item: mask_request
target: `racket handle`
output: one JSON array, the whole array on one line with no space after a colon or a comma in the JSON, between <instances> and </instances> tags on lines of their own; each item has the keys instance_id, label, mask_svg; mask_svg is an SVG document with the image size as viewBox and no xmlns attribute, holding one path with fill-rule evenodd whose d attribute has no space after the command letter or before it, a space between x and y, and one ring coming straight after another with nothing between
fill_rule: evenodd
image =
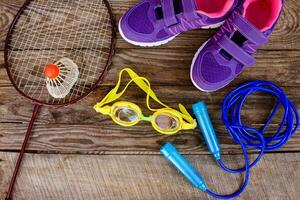
<instances>
[{"instance_id":1,"label":"racket handle","mask_svg":"<svg viewBox=\"0 0 300 200\"><path fill-rule=\"evenodd\" d=\"M15 167L12 178L11 179L9 187L5 200L12 200L12 194L15 182L21 165L25 151L26 148L30 137L31 131L33 127L35 120L41 107L41 105L35 105L32 116L31 120L28 127L27 132L24 139L21 150L20 151Z\"/></svg>"},{"instance_id":2,"label":"racket handle","mask_svg":"<svg viewBox=\"0 0 300 200\"><path fill-rule=\"evenodd\" d=\"M166 143L160 150L160 151L164 156L167 159L187 178L193 185L203 191L205 191L207 188L205 182L203 178L189 162L181 155L171 143Z\"/></svg>"},{"instance_id":3,"label":"racket handle","mask_svg":"<svg viewBox=\"0 0 300 200\"><path fill-rule=\"evenodd\" d=\"M215 159L218 160L220 159L220 146L216 136L215 130L214 129L210 118L208 113L206 105L204 101L202 101L193 105L192 108L195 115L200 129L207 145L209 150L212 154Z\"/></svg>"}]
</instances>

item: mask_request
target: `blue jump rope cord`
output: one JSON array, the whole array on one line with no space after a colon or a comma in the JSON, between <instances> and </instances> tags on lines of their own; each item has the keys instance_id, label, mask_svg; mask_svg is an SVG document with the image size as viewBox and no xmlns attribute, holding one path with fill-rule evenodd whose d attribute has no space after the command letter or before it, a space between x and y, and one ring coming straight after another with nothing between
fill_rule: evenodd
<instances>
[{"instance_id":1,"label":"blue jump rope cord","mask_svg":"<svg viewBox=\"0 0 300 200\"><path fill-rule=\"evenodd\" d=\"M208 189L205 189L207 193L215 198L228 199L236 197L244 191L249 181L250 174L249 170L259 162L265 151L270 151L275 150L283 146L296 131L299 126L299 115L296 108L286 96L284 92L277 86L271 82L261 81L253 81L255 82L250 82L230 92L224 99L222 107L222 119L229 133L235 142L241 145L245 162L245 167L240 169L231 169L225 166L221 159L217 159L219 166L229 173L241 173L245 172L245 179L243 184L238 191L229 195L220 195L215 193ZM242 125L241 112L244 103L248 96L257 92L263 92L271 94L277 97L277 101L273 110L262 129L258 130L254 128ZM268 136L264 135L265 131L277 112L281 104L284 109L284 115L278 129L273 136ZM250 165L248 157L247 150L252 148L261 151L254 161Z\"/></svg>"}]
</instances>

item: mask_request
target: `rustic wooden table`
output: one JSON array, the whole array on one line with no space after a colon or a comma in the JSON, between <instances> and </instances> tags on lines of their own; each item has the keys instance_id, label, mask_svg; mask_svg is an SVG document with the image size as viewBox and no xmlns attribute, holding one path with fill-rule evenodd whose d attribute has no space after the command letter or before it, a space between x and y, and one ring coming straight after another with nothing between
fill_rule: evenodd
<instances>
[{"instance_id":1,"label":"rustic wooden table","mask_svg":"<svg viewBox=\"0 0 300 200\"><path fill-rule=\"evenodd\" d=\"M224 194L232 192L239 187L242 181L241 175L229 175L220 169L210 155L198 130L182 132L176 135L166 136L157 134L148 123L142 123L132 128L124 128L116 125L108 118L95 113L91 107L113 87L119 70L126 66L130 66L139 73L151 79L154 89L164 102L174 107L183 102L190 109L192 104L201 99L206 101L221 144L225 162L234 167L242 166L243 162L240 147L233 142L226 132L220 118L221 103L224 96L229 90L247 81L257 79L273 81L282 87L294 103L300 108L300 40L300 0L287 0L283 15L269 43L256 53L257 63L255 67L247 69L241 76L226 88L216 93L208 94L197 91L192 85L189 78L189 67L194 54L201 44L214 34L215 30L198 30L183 34L168 44L158 48L139 48L126 43L118 33L117 48L112 67L103 85L83 101L67 108L59 109L51 109L43 108L36 123L15 190L14 196L16 200L51 199L55 200L100 199L124 200L129 199L151 200L156 199L211 199L204 193L193 188L159 153L159 148L167 141L174 143L193 165L202 173L210 188ZM20 96L11 84L4 69L3 58L4 39L10 24L24 0L0 0L0 146L0 199L3 199L15 164L17 154L24 136L33 107L31 103ZM258 166L251 171L251 180L249 186L239 199L268 199L273 200L300 199L300 134L296 134L285 146L278 151L266 154ZM274 100L266 95L257 95L249 99L243 113L245 123L259 127L268 115ZM117 21L128 8L139 2L137 0L110 0ZM127 92L126 99L145 107L145 95L134 87ZM279 116L271 123L271 129L275 129L280 120ZM252 151L252 159L257 154Z\"/></svg>"}]
</instances>

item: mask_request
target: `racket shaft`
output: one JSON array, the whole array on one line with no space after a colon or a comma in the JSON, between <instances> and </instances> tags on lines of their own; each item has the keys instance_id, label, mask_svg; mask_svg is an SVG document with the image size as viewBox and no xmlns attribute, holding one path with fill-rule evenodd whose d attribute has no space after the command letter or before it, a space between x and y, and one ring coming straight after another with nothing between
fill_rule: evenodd
<instances>
[{"instance_id":1,"label":"racket shaft","mask_svg":"<svg viewBox=\"0 0 300 200\"><path fill-rule=\"evenodd\" d=\"M41 107L41 105L35 105L32 116L31 120L28 127L27 132L24 139L18 158L16 163L14 172L10 182L9 188L6 196L5 200L9 200L13 198L11 197L15 182L21 165L25 151L26 148L29 140L34 123L39 111Z\"/></svg>"}]
</instances>

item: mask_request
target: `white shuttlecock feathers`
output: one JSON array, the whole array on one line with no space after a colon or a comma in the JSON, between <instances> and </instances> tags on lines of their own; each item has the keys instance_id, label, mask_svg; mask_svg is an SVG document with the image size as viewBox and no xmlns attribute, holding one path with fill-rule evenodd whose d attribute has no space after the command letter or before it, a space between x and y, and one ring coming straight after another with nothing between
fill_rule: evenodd
<instances>
[{"instance_id":1,"label":"white shuttlecock feathers","mask_svg":"<svg viewBox=\"0 0 300 200\"><path fill-rule=\"evenodd\" d=\"M70 92L73 87L77 81L79 76L79 72L78 67L71 59L67 58L62 58L53 64L46 66L46 67L44 71L46 78L46 86L49 93L52 97L57 98L65 98Z\"/></svg>"}]
</instances>

